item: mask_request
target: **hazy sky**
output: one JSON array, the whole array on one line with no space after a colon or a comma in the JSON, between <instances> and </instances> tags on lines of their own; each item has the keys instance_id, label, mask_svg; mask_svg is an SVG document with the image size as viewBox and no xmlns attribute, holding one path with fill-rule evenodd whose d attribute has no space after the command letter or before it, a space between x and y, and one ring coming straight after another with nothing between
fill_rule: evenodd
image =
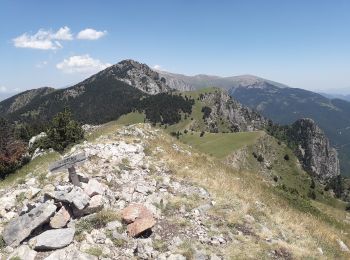
<instances>
[{"instance_id":1,"label":"hazy sky","mask_svg":"<svg viewBox=\"0 0 350 260\"><path fill-rule=\"evenodd\" d=\"M275 0L208 1L190 0L149 1L71 0L48 1L36 0L0 0L0 94L44 86L61 87L71 85L102 69L123 59L131 58L168 71L192 75L201 73L228 76L243 74L252 74L297 87L313 90L332 91L350 93L350 1L300 0L287 1Z\"/></svg>"}]
</instances>

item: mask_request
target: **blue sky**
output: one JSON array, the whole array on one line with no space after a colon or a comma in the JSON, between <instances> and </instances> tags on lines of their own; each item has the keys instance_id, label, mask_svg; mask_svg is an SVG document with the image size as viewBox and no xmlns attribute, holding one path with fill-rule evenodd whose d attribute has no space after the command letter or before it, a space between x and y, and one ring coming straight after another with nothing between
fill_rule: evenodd
<instances>
[{"instance_id":1,"label":"blue sky","mask_svg":"<svg viewBox=\"0 0 350 260\"><path fill-rule=\"evenodd\" d=\"M44 86L62 87L74 84L106 66L116 63L123 59L131 58L168 71L192 75L201 73L228 76L244 74L251 74L263 77L295 87L316 90L350 93L350 1L300 0L287 1L273 0L210 1L188 0L157 1L131 0L126 1L92 0L57 1L27 0L0 0L0 93L7 93Z\"/></svg>"}]
</instances>

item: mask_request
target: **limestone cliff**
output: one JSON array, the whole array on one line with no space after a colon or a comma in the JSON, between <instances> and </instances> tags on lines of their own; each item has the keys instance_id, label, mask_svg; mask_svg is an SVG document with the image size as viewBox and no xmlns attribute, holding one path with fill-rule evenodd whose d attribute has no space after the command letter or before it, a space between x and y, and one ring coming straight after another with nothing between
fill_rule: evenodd
<instances>
[{"instance_id":1,"label":"limestone cliff","mask_svg":"<svg viewBox=\"0 0 350 260\"><path fill-rule=\"evenodd\" d=\"M258 113L242 105L238 102L231 98L226 91L222 90L217 90L217 91L209 93L202 94L200 97L203 102L212 110L206 119L207 124L211 132L216 132L218 124L220 120L225 120L230 124L230 128L232 132L252 131L264 129L268 124L268 120L266 119Z\"/></svg>"},{"instance_id":2,"label":"limestone cliff","mask_svg":"<svg viewBox=\"0 0 350 260\"><path fill-rule=\"evenodd\" d=\"M320 182L326 183L340 174L339 161L337 152L330 144L328 139L325 134L312 119L299 119L290 127L290 137L298 146L296 150L296 154L306 171L315 176Z\"/></svg>"}]
</instances>

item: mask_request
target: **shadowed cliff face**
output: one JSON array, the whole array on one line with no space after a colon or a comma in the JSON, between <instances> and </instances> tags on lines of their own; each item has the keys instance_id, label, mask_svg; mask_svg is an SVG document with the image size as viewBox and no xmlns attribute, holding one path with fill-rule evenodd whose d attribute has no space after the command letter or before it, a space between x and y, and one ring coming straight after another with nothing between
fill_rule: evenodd
<instances>
[{"instance_id":1,"label":"shadowed cliff face","mask_svg":"<svg viewBox=\"0 0 350 260\"><path fill-rule=\"evenodd\" d=\"M296 151L296 154L306 170L317 178L320 182L326 183L332 179L340 174L338 155L336 150L330 146L329 141L323 132L312 119L300 119L293 124L291 128L291 135L294 139L299 145Z\"/></svg>"}]
</instances>

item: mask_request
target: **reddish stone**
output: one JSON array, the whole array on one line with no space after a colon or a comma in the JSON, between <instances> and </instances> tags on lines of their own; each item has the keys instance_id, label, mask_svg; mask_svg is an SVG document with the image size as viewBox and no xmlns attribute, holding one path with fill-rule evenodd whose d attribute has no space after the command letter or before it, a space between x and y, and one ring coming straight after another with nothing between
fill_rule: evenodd
<instances>
[{"instance_id":1,"label":"reddish stone","mask_svg":"<svg viewBox=\"0 0 350 260\"><path fill-rule=\"evenodd\" d=\"M153 218L152 213L144 206L140 204L132 204L122 210L122 219L125 223L129 224L132 223L138 219L149 218Z\"/></svg>"},{"instance_id":2,"label":"reddish stone","mask_svg":"<svg viewBox=\"0 0 350 260\"><path fill-rule=\"evenodd\" d=\"M127 226L127 231L129 236L132 237L136 237L138 236L144 232L152 228L156 223L156 222L153 217L145 217L147 218L143 218L137 219L132 223Z\"/></svg>"}]
</instances>

